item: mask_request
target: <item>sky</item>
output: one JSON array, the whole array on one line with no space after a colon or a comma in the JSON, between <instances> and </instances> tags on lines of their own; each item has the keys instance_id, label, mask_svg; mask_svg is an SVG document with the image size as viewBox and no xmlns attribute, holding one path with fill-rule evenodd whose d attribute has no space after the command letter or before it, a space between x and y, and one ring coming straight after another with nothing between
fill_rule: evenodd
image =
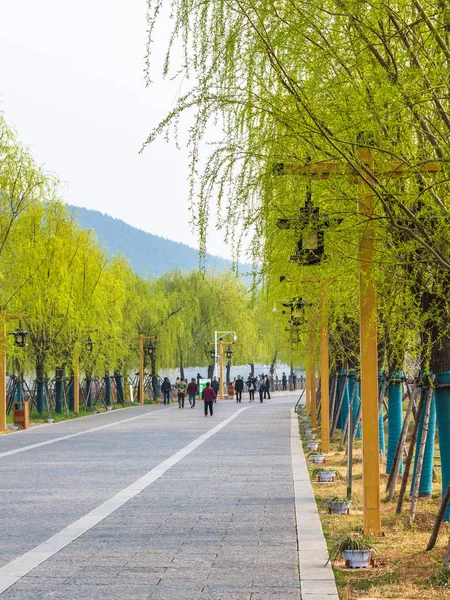
<instances>
[{"instance_id":1,"label":"sky","mask_svg":"<svg viewBox=\"0 0 450 600\"><path fill-rule=\"evenodd\" d=\"M186 148L177 149L174 142L159 140L141 154L137 153L151 129L172 107L179 91L179 82L166 81L156 77L152 86L146 89L144 79L144 62L146 39L146 0L0 0L0 108L22 142L29 147L36 161L61 179L63 199L71 204L101 211L149 232L197 247L197 238L189 224L188 197L188 153ZM157 65L161 65L170 29L168 19L156 33L154 56ZM218 232L208 240L208 252L229 258L231 253Z\"/></svg>"}]
</instances>

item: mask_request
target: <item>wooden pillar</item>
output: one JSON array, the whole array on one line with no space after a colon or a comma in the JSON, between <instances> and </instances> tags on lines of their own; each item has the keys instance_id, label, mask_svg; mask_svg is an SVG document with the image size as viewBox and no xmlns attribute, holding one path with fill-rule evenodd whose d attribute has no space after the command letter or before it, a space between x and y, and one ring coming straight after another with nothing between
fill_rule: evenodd
<instances>
[{"instance_id":1,"label":"wooden pillar","mask_svg":"<svg viewBox=\"0 0 450 600\"><path fill-rule=\"evenodd\" d=\"M144 405L144 338L143 334L139 334L138 338L139 346L139 395L140 405Z\"/></svg>"},{"instance_id":2,"label":"wooden pillar","mask_svg":"<svg viewBox=\"0 0 450 600\"><path fill-rule=\"evenodd\" d=\"M309 346L310 356L310 400L311 422L311 427L316 429L317 425L316 393L316 370L315 347L315 337L314 324L311 318L310 327L310 342Z\"/></svg>"},{"instance_id":3,"label":"wooden pillar","mask_svg":"<svg viewBox=\"0 0 450 600\"><path fill-rule=\"evenodd\" d=\"M6 412L7 408L6 387L6 315L4 311L0 311L0 433L6 431Z\"/></svg>"},{"instance_id":4,"label":"wooden pillar","mask_svg":"<svg viewBox=\"0 0 450 600\"><path fill-rule=\"evenodd\" d=\"M375 233L373 216L374 210L374 197L370 193L365 183L361 182L359 186L359 213L362 221L359 245L360 275L359 279L360 297L360 334L362 429L363 451L363 513L364 533L375 535L381 535L380 490L379 440L378 423L378 365L377 342L377 302L375 276L373 265L373 259L375 251ZM371 151L367 148L358 148L358 159L373 170L373 159Z\"/></svg>"},{"instance_id":5,"label":"wooden pillar","mask_svg":"<svg viewBox=\"0 0 450 600\"><path fill-rule=\"evenodd\" d=\"M320 298L320 367L321 389L321 451L328 454L330 445L330 425L329 402L329 346L328 339L329 335L328 328L328 319L326 307L327 293L326 287L327 283L323 281Z\"/></svg>"},{"instance_id":6,"label":"wooden pillar","mask_svg":"<svg viewBox=\"0 0 450 600\"><path fill-rule=\"evenodd\" d=\"M306 394L305 403L305 408L307 413L310 414L311 402L311 395L310 397L311 391L310 393L311 388L310 373L311 369L307 358L306 364L305 383L305 396Z\"/></svg>"},{"instance_id":7,"label":"wooden pillar","mask_svg":"<svg viewBox=\"0 0 450 600\"><path fill-rule=\"evenodd\" d=\"M73 385L74 407L74 413L79 415L79 377L80 373L79 366L79 344L77 341L74 348L74 356L73 379Z\"/></svg>"},{"instance_id":8,"label":"wooden pillar","mask_svg":"<svg viewBox=\"0 0 450 600\"><path fill-rule=\"evenodd\" d=\"M219 386L219 399L224 399L224 343L221 338L219 341L219 357L220 369L219 373L220 377Z\"/></svg>"}]
</instances>

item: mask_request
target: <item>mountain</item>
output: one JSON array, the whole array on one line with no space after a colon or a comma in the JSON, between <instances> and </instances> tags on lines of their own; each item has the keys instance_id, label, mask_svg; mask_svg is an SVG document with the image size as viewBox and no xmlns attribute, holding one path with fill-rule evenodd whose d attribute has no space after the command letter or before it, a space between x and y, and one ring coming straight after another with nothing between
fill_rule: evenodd
<instances>
[{"instance_id":1,"label":"mountain","mask_svg":"<svg viewBox=\"0 0 450 600\"><path fill-rule=\"evenodd\" d=\"M130 265L134 270L144 277L161 275L177 266L182 272L198 268L199 262L198 251L188 245L166 239L131 226L119 219L114 218L95 210L90 210L82 207L68 206L69 210L83 229L94 229L100 241L110 254L121 254L129 259ZM218 273L230 270L232 265L231 261L207 253L206 258L206 270ZM240 265L240 272L245 273L251 271L251 265Z\"/></svg>"}]
</instances>

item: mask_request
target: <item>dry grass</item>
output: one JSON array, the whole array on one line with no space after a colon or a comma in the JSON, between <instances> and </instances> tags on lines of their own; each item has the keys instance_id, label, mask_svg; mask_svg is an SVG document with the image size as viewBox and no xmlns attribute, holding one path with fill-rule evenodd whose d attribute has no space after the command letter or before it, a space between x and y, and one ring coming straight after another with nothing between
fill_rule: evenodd
<instances>
[{"instance_id":1,"label":"dry grass","mask_svg":"<svg viewBox=\"0 0 450 600\"><path fill-rule=\"evenodd\" d=\"M334 566L337 586L342 600L362 598L371 598L425 600L450 600L450 577L441 573L441 568L450 530L450 524L443 524L435 549L431 552L425 551L433 524L440 505L441 493L441 482L434 484L433 498L420 498L415 523L412 527L408 521L409 499L405 499L403 515L395 515L396 497L393 502L382 501L382 517L383 537L373 540L378 550L375 568L361 569L346 569L342 563L336 562ZM361 442L357 442L354 452L353 479L353 509L350 515L330 515L323 501L333 496L346 498L346 463L344 451L339 451L339 442L332 442L331 450L326 460L326 468L335 468L341 476L335 483L325 484L313 481L313 486L325 535L329 546L344 532L361 530L363 525L362 514L362 457ZM382 499L385 495L384 492L387 476L382 475ZM310 474L317 465L309 465Z\"/></svg>"}]
</instances>

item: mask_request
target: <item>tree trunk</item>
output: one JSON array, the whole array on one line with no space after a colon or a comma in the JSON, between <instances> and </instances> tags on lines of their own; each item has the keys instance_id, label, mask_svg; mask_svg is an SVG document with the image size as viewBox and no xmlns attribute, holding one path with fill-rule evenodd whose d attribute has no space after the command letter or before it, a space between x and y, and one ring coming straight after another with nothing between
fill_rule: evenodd
<instances>
[{"instance_id":1,"label":"tree trunk","mask_svg":"<svg viewBox=\"0 0 450 600\"><path fill-rule=\"evenodd\" d=\"M45 379L44 364L39 361L36 365L36 407L39 414L43 414L44 410L45 400Z\"/></svg>"},{"instance_id":2,"label":"tree trunk","mask_svg":"<svg viewBox=\"0 0 450 600\"><path fill-rule=\"evenodd\" d=\"M63 414L63 380L64 368L57 368L55 372L55 413L59 414Z\"/></svg>"},{"instance_id":3,"label":"tree trunk","mask_svg":"<svg viewBox=\"0 0 450 600\"><path fill-rule=\"evenodd\" d=\"M405 416L399 441L397 446L396 451L389 476L387 485L388 499L392 500L399 472L403 454L403 450L405 446L406 438L414 404L415 402L415 393L410 391L408 387L410 395L407 411Z\"/></svg>"},{"instance_id":4,"label":"tree trunk","mask_svg":"<svg viewBox=\"0 0 450 600\"><path fill-rule=\"evenodd\" d=\"M181 349L180 349L179 353L180 367L180 378L184 380L185 378L184 368L183 353Z\"/></svg>"},{"instance_id":5,"label":"tree trunk","mask_svg":"<svg viewBox=\"0 0 450 600\"><path fill-rule=\"evenodd\" d=\"M214 373L214 369L215 365L213 364L212 364L208 366L208 370L207 377L209 381L211 381L213 377Z\"/></svg>"},{"instance_id":6,"label":"tree trunk","mask_svg":"<svg viewBox=\"0 0 450 600\"><path fill-rule=\"evenodd\" d=\"M250 369L251 377L254 377L255 370L255 366L254 363L250 363Z\"/></svg>"},{"instance_id":7,"label":"tree trunk","mask_svg":"<svg viewBox=\"0 0 450 600\"><path fill-rule=\"evenodd\" d=\"M407 457L405 464L401 487L397 504L396 510L396 514L400 514L402 510L402 507L406 489L408 479L414 454L414 449L416 442L419 425L420 417L424 408L424 400L422 392L420 403L418 408L416 421L411 439Z\"/></svg>"},{"instance_id":8,"label":"tree trunk","mask_svg":"<svg viewBox=\"0 0 450 600\"><path fill-rule=\"evenodd\" d=\"M227 384L230 383L231 379L231 360L228 360L226 367L226 382Z\"/></svg>"},{"instance_id":9,"label":"tree trunk","mask_svg":"<svg viewBox=\"0 0 450 600\"><path fill-rule=\"evenodd\" d=\"M442 572L446 572L450 570L450 538L449 536L449 540L446 553L444 557Z\"/></svg>"},{"instance_id":10,"label":"tree trunk","mask_svg":"<svg viewBox=\"0 0 450 600\"><path fill-rule=\"evenodd\" d=\"M421 477L425 447L428 433L428 429L433 393L432 381L429 384L429 389L427 395L427 399L425 407L425 413L418 457L417 463L416 476L414 487L411 500L410 515L410 522L414 522L419 492L419 485Z\"/></svg>"},{"instance_id":11,"label":"tree trunk","mask_svg":"<svg viewBox=\"0 0 450 600\"><path fill-rule=\"evenodd\" d=\"M450 503L450 484L449 484L446 491L436 518L435 522L429 542L427 546L427 552L433 549L435 545L439 532L439 530L449 503ZM447 561L447 569L449 564Z\"/></svg>"}]
</instances>

